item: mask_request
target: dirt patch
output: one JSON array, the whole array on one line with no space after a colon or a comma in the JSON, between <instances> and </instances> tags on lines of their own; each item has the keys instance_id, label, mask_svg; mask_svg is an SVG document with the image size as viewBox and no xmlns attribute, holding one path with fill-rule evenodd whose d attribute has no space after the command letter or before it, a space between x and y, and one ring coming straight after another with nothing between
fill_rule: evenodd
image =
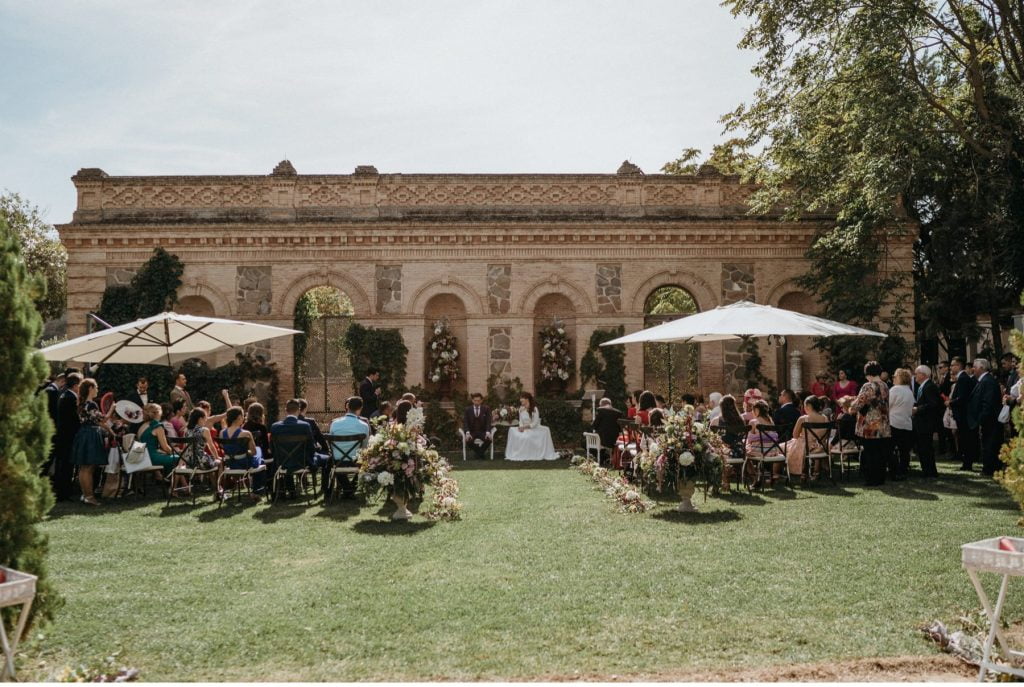
<instances>
[{"instance_id":1,"label":"dirt patch","mask_svg":"<svg viewBox=\"0 0 1024 687\"><path fill-rule=\"evenodd\" d=\"M548 681L617 681L730 682L961 682L977 680L977 669L950 655L851 659L843 661L715 670L695 670L636 676L618 675L554 676L543 678Z\"/></svg>"}]
</instances>

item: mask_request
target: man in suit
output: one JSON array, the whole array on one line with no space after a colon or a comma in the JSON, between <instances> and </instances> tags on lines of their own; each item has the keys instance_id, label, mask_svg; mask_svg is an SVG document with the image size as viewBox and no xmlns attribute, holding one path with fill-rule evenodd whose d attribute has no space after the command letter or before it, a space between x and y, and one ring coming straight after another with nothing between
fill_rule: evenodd
<instances>
[{"instance_id":1,"label":"man in suit","mask_svg":"<svg viewBox=\"0 0 1024 687\"><path fill-rule=\"evenodd\" d=\"M73 482L72 444L81 424L78 409L78 389L83 377L76 372L66 376L65 387L58 400L54 464L52 483L55 496L58 501L72 500Z\"/></svg>"},{"instance_id":2,"label":"man in suit","mask_svg":"<svg viewBox=\"0 0 1024 687\"><path fill-rule=\"evenodd\" d=\"M148 377L142 376L137 379L136 389L127 395L125 399L137 405L143 409L151 401L148 392ZM139 423L128 423L128 431L137 435L142 424L141 417Z\"/></svg>"},{"instance_id":3,"label":"man in suit","mask_svg":"<svg viewBox=\"0 0 1024 687\"><path fill-rule=\"evenodd\" d=\"M376 386L381 376L378 368L371 368L367 371L367 375L360 384L359 389L359 395L363 402L363 417L371 419L377 415L379 404L379 397L381 393L381 389Z\"/></svg>"},{"instance_id":4,"label":"man in suit","mask_svg":"<svg viewBox=\"0 0 1024 687\"><path fill-rule=\"evenodd\" d=\"M483 396L478 391L471 395L472 404L464 410L462 429L462 436L463 442L471 446L477 459L484 459L492 440L491 411L483 402Z\"/></svg>"},{"instance_id":5,"label":"man in suit","mask_svg":"<svg viewBox=\"0 0 1024 687\"><path fill-rule=\"evenodd\" d=\"M982 469L983 474L991 476L1003 466L998 457L1002 428L998 420L998 414L1001 408L1001 396L999 384L990 370L990 364L987 359L979 358L974 361L973 368L977 383L968 402L968 425L973 430L980 430Z\"/></svg>"},{"instance_id":6,"label":"man in suit","mask_svg":"<svg viewBox=\"0 0 1024 687\"><path fill-rule=\"evenodd\" d=\"M1001 369L1005 387L1008 391L1019 379L1019 374L1018 367L1019 361L1016 355L1012 353L1005 353L1001 359Z\"/></svg>"},{"instance_id":7,"label":"man in suit","mask_svg":"<svg viewBox=\"0 0 1024 687\"><path fill-rule=\"evenodd\" d=\"M961 461L960 471L973 471L973 463L977 460L979 448L978 431L970 429L968 421L968 403L977 381L965 368L965 362L961 357L957 356L950 360L950 368L953 386L946 404L950 409L957 427L955 435L958 447L958 454Z\"/></svg>"},{"instance_id":8,"label":"man in suit","mask_svg":"<svg viewBox=\"0 0 1024 687\"><path fill-rule=\"evenodd\" d=\"M370 428L368 423L361 415L363 404L361 397L353 396L346 400L347 413L343 416L333 420L329 427L329 434L335 436L350 436L361 435L365 437L370 435ZM359 449L353 450L358 445L354 443L338 442L329 447L336 461L351 461L357 459L359 454ZM343 496L349 497L355 495L356 487L355 477L348 474L341 474L342 480L340 484ZM326 465L323 475L324 491L325 497L330 495L329 476Z\"/></svg>"},{"instance_id":9,"label":"man in suit","mask_svg":"<svg viewBox=\"0 0 1024 687\"><path fill-rule=\"evenodd\" d=\"M614 408L610 399L606 397L600 400L591 429L600 436L601 450L602 457L607 450L610 459L612 451L614 451L619 434L621 430L618 422L623 416L622 412Z\"/></svg>"},{"instance_id":10,"label":"man in suit","mask_svg":"<svg viewBox=\"0 0 1024 687\"><path fill-rule=\"evenodd\" d=\"M51 375L43 385L37 389L37 393L45 393L47 398L47 411L53 425L56 429L58 413L59 398L64 388L66 375L61 373L56 375ZM53 467L55 457L56 435L51 439L50 450L46 461L41 468L41 476L48 476Z\"/></svg>"},{"instance_id":11,"label":"man in suit","mask_svg":"<svg viewBox=\"0 0 1024 687\"><path fill-rule=\"evenodd\" d=\"M315 419L307 416L306 411L308 407L308 403L304 398L296 399L299 404L299 408L298 419L310 425L313 434L315 450L325 455L329 453L329 449L325 438Z\"/></svg>"},{"instance_id":12,"label":"man in suit","mask_svg":"<svg viewBox=\"0 0 1024 687\"><path fill-rule=\"evenodd\" d=\"M921 467L923 476L930 478L938 476L932 439L935 432L941 425L941 416L943 405L938 386L931 378L931 369L925 365L919 365L914 371L917 388L912 414L912 425L914 433L916 450Z\"/></svg>"},{"instance_id":13,"label":"man in suit","mask_svg":"<svg viewBox=\"0 0 1024 687\"><path fill-rule=\"evenodd\" d=\"M275 423L271 426L270 433L273 438L287 436L300 436L306 439L304 448L306 465L311 468L315 466L315 460L314 439L311 426L306 422L299 419L300 405L297 399L289 399L286 404L286 417L282 420ZM290 497L294 496L295 488L290 474L286 478L286 489Z\"/></svg>"},{"instance_id":14,"label":"man in suit","mask_svg":"<svg viewBox=\"0 0 1024 687\"><path fill-rule=\"evenodd\" d=\"M941 398L943 402L950 397L952 391L953 381L948 361L939 361L937 368L937 375L936 380ZM944 455L953 447L951 430L944 427L941 420L937 429L938 441L938 451L939 455Z\"/></svg>"},{"instance_id":15,"label":"man in suit","mask_svg":"<svg viewBox=\"0 0 1024 687\"><path fill-rule=\"evenodd\" d=\"M795 402L796 398L795 392L790 389L785 389L780 393L779 400L780 406L772 416L773 423L779 428L778 433L780 441L788 441L792 436L792 430L801 413Z\"/></svg>"},{"instance_id":16,"label":"man in suit","mask_svg":"<svg viewBox=\"0 0 1024 687\"><path fill-rule=\"evenodd\" d=\"M172 404L176 401L181 400L184 404L184 408L186 417L190 413L194 406L188 391L185 390L187 380L186 376L183 372L179 372L175 379L175 386L170 393L170 401Z\"/></svg>"}]
</instances>

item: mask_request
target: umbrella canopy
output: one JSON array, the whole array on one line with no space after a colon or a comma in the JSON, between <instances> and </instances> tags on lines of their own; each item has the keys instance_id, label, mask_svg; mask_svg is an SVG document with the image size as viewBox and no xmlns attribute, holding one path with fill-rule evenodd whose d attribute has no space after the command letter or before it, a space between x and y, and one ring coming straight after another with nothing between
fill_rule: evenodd
<instances>
[{"instance_id":1,"label":"umbrella canopy","mask_svg":"<svg viewBox=\"0 0 1024 687\"><path fill-rule=\"evenodd\" d=\"M173 364L178 361L224 349L237 347L277 337L300 333L296 330L260 324L215 318L165 313L103 330L41 349L47 361L73 361L83 363L99 363Z\"/></svg>"},{"instance_id":2,"label":"umbrella canopy","mask_svg":"<svg viewBox=\"0 0 1024 687\"><path fill-rule=\"evenodd\" d=\"M643 342L678 343L693 343L739 339L745 336L804 336L825 337L851 335L885 337L882 333L817 317L747 301L740 302L687 316L606 342L603 346Z\"/></svg>"}]
</instances>

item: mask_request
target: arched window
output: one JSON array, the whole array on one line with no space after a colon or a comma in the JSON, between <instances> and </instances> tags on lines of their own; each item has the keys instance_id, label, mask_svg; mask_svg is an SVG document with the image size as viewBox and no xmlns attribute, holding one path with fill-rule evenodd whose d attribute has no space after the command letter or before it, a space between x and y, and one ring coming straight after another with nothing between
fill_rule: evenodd
<instances>
[{"instance_id":1,"label":"arched window","mask_svg":"<svg viewBox=\"0 0 1024 687\"><path fill-rule=\"evenodd\" d=\"M699 344L679 344L645 343L644 348L644 387L665 397L670 405L675 403L684 392L696 393L699 386ZM645 327L650 327L698 312L696 301L688 291L679 286L669 285L656 288L645 300Z\"/></svg>"},{"instance_id":2,"label":"arched window","mask_svg":"<svg viewBox=\"0 0 1024 687\"><path fill-rule=\"evenodd\" d=\"M305 397L309 405L307 412L318 420L328 420L344 413L346 399L352 394L353 378L347 351L344 346L344 337L352 318L353 309L347 294L331 286L319 286L309 290L297 301L295 313L295 328L306 333L293 337L295 388L296 396Z\"/></svg>"}]
</instances>

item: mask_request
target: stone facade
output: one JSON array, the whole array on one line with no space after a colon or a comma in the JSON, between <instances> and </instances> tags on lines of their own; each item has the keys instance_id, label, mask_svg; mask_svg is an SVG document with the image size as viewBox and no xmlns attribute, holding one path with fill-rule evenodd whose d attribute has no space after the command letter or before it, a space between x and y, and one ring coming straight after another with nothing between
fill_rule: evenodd
<instances>
[{"instance_id":1,"label":"stone facade","mask_svg":"<svg viewBox=\"0 0 1024 687\"><path fill-rule=\"evenodd\" d=\"M657 288L670 285L686 288L701 311L747 296L761 303L801 302L795 280L807 269L803 256L815 233L833 219L823 214L791 221L776 214L750 216L746 202L754 188L706 167L693 176L645 175L633 165L623 165L618 174L381 174L371 166L361 166L354 174L302 175L290 163L262 176L112 177L97 169L83 169L73 177L79 202L71 222L57 226L68 252L69 336L84 333L87 313L97 308L109 274L124 275L140 266L158 245L179 256L186 267L179 298L220 316L291 327L297 300L310 288L327 285L341 289L352 302L355 320L367 326L399 329L409 350L407 381L411 386L424 378L426 333L424 318L431 303L457 304L468 390L483 390L492 370L518 376L527 388L535 388L537 317L549 319L552 306L572 326L573 359L581 360L593 330L623 325L629 333L643 328L645 299ZM722 389L726 381L726 348L720 343L700 345L700 392ZM282 395L292 393L292 342L285 337L270 342L271 357L280 366ZM644 386L643 346L626 346L627 383L631 389ZM904 244L893 247L893 266L910 265L912 230ZM763 353L766 375L777 378L775 357Z\"/></svg>"},{"instance_id":2,"label":"stone facade","mask_svg":"<svg viewBox=\"0 0 1024 687\"><path fill-rule=\"evenodd\" d=\"M106 267L106 286L119 285L129 285L137 272L136 269L116 267Z\"/></svg>"}]
</instances>

